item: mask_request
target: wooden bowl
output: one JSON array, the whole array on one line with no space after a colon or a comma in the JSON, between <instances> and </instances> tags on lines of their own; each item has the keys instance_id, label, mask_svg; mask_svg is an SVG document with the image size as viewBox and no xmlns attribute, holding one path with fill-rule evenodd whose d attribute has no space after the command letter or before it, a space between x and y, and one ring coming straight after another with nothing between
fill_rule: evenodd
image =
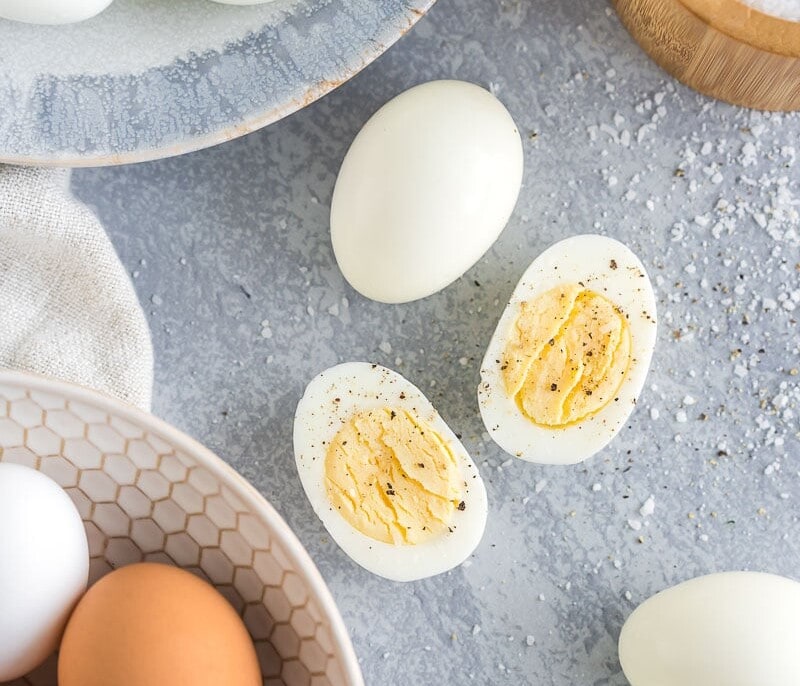
<instances>
[{"instance_id":1,"label":"wooden bowl","mask_svg":"<svg viewBox=\"0 0 800 686\"><path fill-rule=\"evenodd\" d=\"M85 522L90 554L90 584L117 567L141 561L159 562L185 568L215 586L238 611L254 641L265 686L364 686L350 639L326 585L307 553L281 517L240 475L205 448L157 418L93 391L27 374L0 370L0 461L23 464L39 470L58 482L72 499ZM56 655L26 677L12 682L11 686L56 686Z\"/></svg>"},{"instance_id":2,"label":"wooden bowl","mask_svg":"<svg viewBox=\"0 0 800 686\"><path fill-rule=\"evenodd\" d=\"M787 20L765 14L737 0L612 0L616 10L627 29L644 50L664 69L679 80L702 93L734 104L757 109L783 111L800 110L800 22Z\"/></svg>"}]
</instances>

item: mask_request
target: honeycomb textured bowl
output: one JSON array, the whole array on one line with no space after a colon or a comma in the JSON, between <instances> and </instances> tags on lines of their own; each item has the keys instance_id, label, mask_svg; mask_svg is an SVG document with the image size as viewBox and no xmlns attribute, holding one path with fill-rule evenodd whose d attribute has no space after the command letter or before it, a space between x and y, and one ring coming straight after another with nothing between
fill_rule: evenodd
<instances>
[{"instance_id":1,"label":"honeycomb textured bowl","mask_svg":"<svg viewBox=\"0 0 800 686\"><path fill-rule=\"evenodd\" d=\"M58 482L72 498L84 521L90 549L90 584L117 567L141 561L161 562L182 567L215 585L241 615L255 643L265 684L350 686L363 683L350 640L328 589L305 550L275 510L238 474L202 446L156 418L97 393L71 385L21 373L0 371L0 461L26 465L40 470ZM14 685L56 686L56 659L53 655L44 665Z\"/></svg>"}]
</instances>

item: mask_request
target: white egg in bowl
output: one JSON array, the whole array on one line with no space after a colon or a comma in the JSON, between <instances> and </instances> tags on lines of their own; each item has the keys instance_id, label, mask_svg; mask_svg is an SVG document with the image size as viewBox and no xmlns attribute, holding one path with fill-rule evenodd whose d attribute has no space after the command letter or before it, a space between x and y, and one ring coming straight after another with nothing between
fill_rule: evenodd
<instances>
[{"instance_id":1,"label":"white egg in bowl","mask_svg":"<svg viewBox=\"0 0 800 686\"><path fill-rule=\"evenodd\" d=\"M462 563L476 549L485 528L488 510L486 492L479 471L461 443L421 391L401 375L377 364L354 362L336 365L312 379L297 407L294 424L294 448L299 478L314 510L338 545L357 563L374 574L396 581L412 581L442 573Z\"/></svg>"},{"instance_id":2,"label":"white egg in bowl","mask_svg":"<svg viewBox=\"0 0 800 686\"><path fill-rule=\"evenodd\" d=\"M618 241L600 235L577 235L554 244L532 262L515 288L495 330L482 363L478 399L483 422L495 442L508 453L528 461L547 464L572 464L586 460L608 444L627 421L643 387L656 341L656 302L645 268L633 252Z\"/></svg>"}]
</instances>

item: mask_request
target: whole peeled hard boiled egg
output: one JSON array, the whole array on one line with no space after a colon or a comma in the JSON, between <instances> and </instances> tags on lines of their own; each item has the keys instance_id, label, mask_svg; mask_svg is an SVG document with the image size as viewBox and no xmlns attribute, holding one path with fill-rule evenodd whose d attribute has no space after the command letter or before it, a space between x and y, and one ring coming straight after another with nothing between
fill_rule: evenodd
<instances>
[{"instance_id":1,"label":"whole peeled hard boiled egg","mask_svg":"<svg viewBox=\"0 0 800 686\"><path fill-rule=\"evenodd\" d=\"M354 561L371 572L395 581L409 581L442 573L462 563L478 545L485 527L488 509L485 487L477 469L461 443L420 390L399 374L376 364L347 362L322 372L309 383L298 405L294 423L294 448L299 477L313 508L334 540Z\"/></svg>"},{"instance_id":2,"label":"whole peeled hard boiled egg","mask_svg":"<svg viewBox=\"0 0 800 686\"><path fill-rule=\"evenodd\" d=\"M0 683L23 676L35 668L56 649L64 627L72 609L86 589L89 570L89 555L87 539L80 515L66 492L53 480L34 469L16 464L0 463Z\"/></svg>"},{"instance_id":3,"label":"whole peeled hard boiled egg","mask_svg":"<svg viewBox=\"0 0 800 686\"><path fill-rule=\"evenodd\" d=\"M111 4L112 0L0 0L0 18L35 24L64 24L78 22L91 18L105 9Z\"/></svg>"},{"instance_id":4,"label":"whole peeled hard boiled egg","mask_svg":"<svg viewBox=\"0 0 800 686\"><path fill-rule=\"evenodd\" d=\"M523 168L522 146L517 127L503 104L487 90L470 83L444 80L421 84L395 97L374 114L357 135L343 161L333 193L330 221L333 249L342 274L355 289L368 298L387 303L400 303L422 298L441 290L468 270L497 239L513 211L521 184Z\"/></svg>"},{"instance_id":5,"label":"whole peeled hard boiled egg","mask_svg":"<svg viewBox=\"0 0 800 686\"><path fill-rule=\"evenodd\" d=\"M214 587L185 570L157 563L140 563L120 568L105 576L92 586L73 612L65 631L59 654L58 669L58 686L261 686L262 678L254 645L240 617L229 603Z\"/></svg>"},{"instance_id":6,"label":"whole peeled hard boiled egg","mask_svg":"<svg viewBox=\"0 0 800 686\"><path fill-rule=\"evenodd\" d=\"M800 583L780 576L750 572L729 572L698 577L661 592L642 603L630 616L623 626L619 641L619 659L631 686L797 686L800 682Z\"/></svg>"},{"instance_id":7,"label":"whole peeled hard boiled egg","mask_svg":"<svg viewBox=\"0 0 800 686\"><path fill-rule=\"evenodd\" d=\"M528 461L550 464L572 464L587 459L608 444L625 423L634 407L644 383L656 341L656 304L652 287L642 263L627 247L613 239L597 235L577 235L553 245L533 261L516 286L494 332L481 366L478 398L481 415L489 434L506 452Z\"/></svg>"}]
</instances>

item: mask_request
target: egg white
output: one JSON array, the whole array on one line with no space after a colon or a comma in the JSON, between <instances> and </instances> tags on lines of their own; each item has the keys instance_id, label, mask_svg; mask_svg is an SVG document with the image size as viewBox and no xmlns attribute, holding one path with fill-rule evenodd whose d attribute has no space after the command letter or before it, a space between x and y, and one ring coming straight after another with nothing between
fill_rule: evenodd
<instances>
[{"instance_id":1,"label":"egg white","mask_svg":"<svg viewBox=\"0 0 800 686\"><path fill-rule=\"evenodd\" d=\"M485 527L488 511L485 486L476 466L458 439L421 391L398 373L381 366L362 362L351 362L335 366L321 373L311 381L297 407L294 423L294 449L299 478L313 508L336 543L358 564L374 574L396 581L412 581L442 573L460 564L474 551L480 541ZM339 430L357 412L385 407L403 409L427 423L449 447L460 466L465 486L462 497L466 509L455 511L451 525L452 532L415 545L393 545L376 540L359 532L333 507L325 488L325 459L328 446Z\"/></svg>"},{"instance_id":2,"label":"egg white","mask_svg":"<svg viewBox=\"0 0 800 686\"><path fill-rule=\"evenodd\" d=\"M482 419L493 440L505 451L524 460L546 464L574 464L589 458L607 445L620 430L632 412L645 382L656 340L656 303L651 283L641 262L625 245L613 239L597 235L577 235L554 244L533 261L515 288L494 332L481 366L478 399ZM521 303L532 300L559 285L579 283L606 297L626 313L631 335L631 363L616 397L600 411L574 425L563 428L549 428L536 425L523 415L514 398L507 394L501 367L501 362L510 332L520 313ZM611 269L612 259L617 269Z\"/></svg>"}]
</instances>

